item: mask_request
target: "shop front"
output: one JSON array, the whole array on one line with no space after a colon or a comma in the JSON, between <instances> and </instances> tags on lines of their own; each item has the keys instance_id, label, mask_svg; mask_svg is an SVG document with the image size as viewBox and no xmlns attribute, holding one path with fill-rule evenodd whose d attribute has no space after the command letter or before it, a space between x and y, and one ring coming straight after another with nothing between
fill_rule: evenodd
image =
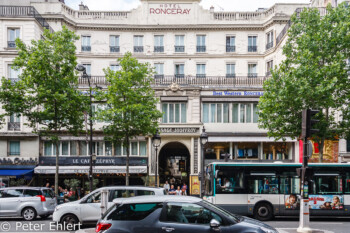
<instances>
[{"instance_id":1,"label":"shop front","mask_svg":"<svg viewBox=\"0 0 350 233\"><path fill-rule=\"evenodd\" d=\"M32 184L33 180L32 181L33 177L34 169L38 162L36 159L30 158L22 158L16 157L14 158L0 158L0 188L8 187L13 186L18 186Z\"/></svg>"}]
</instances>

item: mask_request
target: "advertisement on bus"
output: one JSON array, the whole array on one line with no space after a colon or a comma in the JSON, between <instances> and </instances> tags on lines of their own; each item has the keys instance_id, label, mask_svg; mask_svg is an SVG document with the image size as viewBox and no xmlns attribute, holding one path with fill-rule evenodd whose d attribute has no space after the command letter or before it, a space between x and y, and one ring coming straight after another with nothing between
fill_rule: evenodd
<instances>
[{"instance_id":1,"label":"advertisement on bus","mask_svg":"<svg viewBox=\"0 0 350 233\"><path fill-rule=\"evenodd\" d=\"M300 195L291 194L289 195L285 195L285 208L289 210L299 210L300 208Z\"/></svg>"},{"instance_id":2,"label":"advertisement on bus","mask_svg":"<svg viewBox=\"0 0 350 233\"><path fill-rule=\"evenodd\" d=\"M343 210L344 208L344 199L343 195L310 195L309 197L310 203L309 201L310 207L310 209L321 210Z\"/></svg>"}]
</instances>

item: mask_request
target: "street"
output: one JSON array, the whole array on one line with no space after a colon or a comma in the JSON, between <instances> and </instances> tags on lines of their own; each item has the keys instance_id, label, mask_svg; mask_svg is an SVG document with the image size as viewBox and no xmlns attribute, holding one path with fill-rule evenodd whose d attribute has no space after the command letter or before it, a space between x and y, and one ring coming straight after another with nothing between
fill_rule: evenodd
<instances>
[{"instance_id":1,"label":"street","mask_svg":"<svg viewBox=\"0 0 350 233\"><path fill-rule=\"evenodd\" d=\"M0 232L63 232L52 222L51 218L45 220L37 219L31 222L24 221L19 218L0 218ZM350 228L350 223L349 218L332 218L326 217L322 218L318 217L319 218L312 218L310 224L315 233L348 233ZM294 233L299 224L298 218L287 218L277 218L271 221L264 222L274 227L281 233ZM76 232L81 233L91 233L95 232L93 226L83 226Z\"/></svg>"}]
</instances>

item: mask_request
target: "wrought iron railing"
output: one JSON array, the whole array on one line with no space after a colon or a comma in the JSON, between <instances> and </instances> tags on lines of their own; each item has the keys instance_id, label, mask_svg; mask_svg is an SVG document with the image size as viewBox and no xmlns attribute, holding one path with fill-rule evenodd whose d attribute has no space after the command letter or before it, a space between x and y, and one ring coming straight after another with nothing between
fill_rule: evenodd
<instances>
[{"instance_id":1,"label":"wrought iron railing","mask_svg":"<svg viewBox=\"0 0 350 233\"><path fill-rule=\"evenodd\" d=\"M235 46L226 45L226 52L235 52Z\"/></svg>"},{"instance_id":2,"label":"wrought iron railing","mask_svg":"<svg viewBox=\"0 0 350 233\"><path fill-rule=\"evenodd\" d=\"M185 50L185 46L175 46L175 52L184 52Z\"/></svg>"},{"instance_id":3,"label":"wrought iron railing","mask_svg":"<svg viewBox=\"0 0 350 233\"><path fill-rule=\"evenodd\" d=\"M86 52L90 52L91 50L91 46L82 46L81 49L81 51Z\"/></svg>"},{"instance_id":4,"label":"wrought iron railing","mask_svg":"<svg viewBox=\"0 0 350 233\"><path fill-rule=\"evenodd\" d=\"M248 52L257 52L257 46L248 46Z\"/></svg>"},{"instance_id":5,"label":"wrought iron railing","mask_svg":"<svg viewBox=\"0 0 350 233\"><path fill-rule=\"evenodd\" d=\"M270 42L266 44L266 50L267 50L273 47L273 42Z\"/></svg>"},{"instance_id":6,"label":"wrought iron railing","mask_svg":"<svg viewBox=\"0 0 350 233\"><path fill-rule=\"evenodd\" d=\"M134 52L143 52L144 50L143 46L134 46Z\"/></svg>"},{"instance_id":7,"label":"wrought iron railing","mask_svg":"<svg viewBox=\"0 0 350 233\"><path fill-rule=\"evenodd\" d=\"M156 53L160 53L164 52L164 46L154 46L154 52Z\"/></svg>"},{"instance_id":8,"label":"wrought iron railing","mask_svg":"<svg viewBox=\"0 0 350 233\"><path fill-rule=\"evenodd\" d=\"M20 122L8 122L8 130L13 131L20 131Z\"/></svg>"},{"instance_id":9,"label":"wrought iron railing","mask_svg":"<svg viewBox=\"0 0 350 233\"><path fill-rule=\"evenodd\" d=\"M120 47L118 46L110 46L110 52L112 53L116 53L120 52Z\"/></svg>"},{"instance_id":10,"label":"wrought iron railing","mask_svg":"<svg viewBox=\"0 0 350 233\"><path fill-rule=\"evenodd\" d=\"M16 48L16 44L15 41L8 41L8 48Z\"/></svg>"},{"instance_id":11,"label":"wrought iron railing","mask_svg":"<svg viewBox=\"0 0 350 233\"><path fill-rule=\"evenodd\" d=\"M206 52L206 46L197 46L196 49L197 52Z\"/></svg>"}]
</instances>

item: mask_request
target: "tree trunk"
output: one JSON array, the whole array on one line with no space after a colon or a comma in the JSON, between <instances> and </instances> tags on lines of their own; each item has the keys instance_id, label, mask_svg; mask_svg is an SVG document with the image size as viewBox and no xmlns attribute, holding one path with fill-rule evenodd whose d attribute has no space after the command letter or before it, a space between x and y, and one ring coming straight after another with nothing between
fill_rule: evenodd
<instances>
[{"instance_id":1,"label":"tree trunk","mask_svg":"<svg viewBox=\"0 0 350 233\"><path fill-rule=\"evenodd\" d=\"M127 154L126 163L126 186L129 186L129 160L130 150L129 146L130 148L129 138L130 137L126 136L126 150Z\"/></svg>"},{"instance_id":2,"label":"tree trunk","mask_svg":"<svg viewBox=\"0 0 350 233\"><path fill-rule=\"evenodd\" d=\"M55 179L55 194L58 195L58 184L59 168L59 142L57 139L55 143L56 151L56 164Z\"/></svg>"}]
</instances>

